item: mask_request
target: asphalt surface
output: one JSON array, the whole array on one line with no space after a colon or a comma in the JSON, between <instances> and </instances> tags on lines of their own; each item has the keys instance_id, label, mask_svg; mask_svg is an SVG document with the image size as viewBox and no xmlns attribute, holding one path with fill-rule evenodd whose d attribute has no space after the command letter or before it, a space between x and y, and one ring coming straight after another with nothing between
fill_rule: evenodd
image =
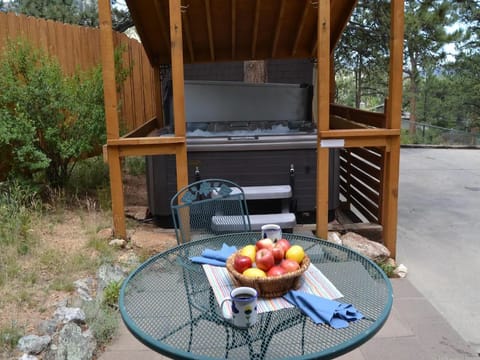
<instances>
[{"instance_id":1,"label":"asphalt surface","mask_svg":"<svg viewBox=\"0 0 480 360\"><path fill-rule=\"evenodd\" d=\"M472 348L480 357L480 160L480 149L443 149L421 148L401 148L400 169L397 245L397 261L408 266L408 279Z\"/></svg>"}]
</instances>

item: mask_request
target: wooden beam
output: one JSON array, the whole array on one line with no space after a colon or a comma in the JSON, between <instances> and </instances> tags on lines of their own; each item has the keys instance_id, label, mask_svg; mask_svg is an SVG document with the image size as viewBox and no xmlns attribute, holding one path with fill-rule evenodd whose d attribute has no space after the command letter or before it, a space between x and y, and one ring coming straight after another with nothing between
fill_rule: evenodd
<instances>
[{"instance_id":1,"label":"wooden beam","mask_svg":"<svg viewBox=\"0 0 480 360\"><path fill-rule=\"evenodd\" d=\"M392 0L391 5L390 57L389 92L389 102L386 110L387 122L387 127L400 130L401 118L402 88L403 64L404 10L404 4L403 0ZM398 189L399 173L400 151L400 134L392 139L391 148L392 151L386 154L384 174L385 174L384 189L384 203L383 216L384 240L385 246L391 251L391 256L395 258L396 254L396 247L398 207Z\"/></svg>"},{"instance_id":2,"label":"wooden beam","mask_svg":"<svg viewBox=\"0 0 480 360\"><path fill-rule=\"evenodd\" d=\"M215 54L214 43L213 34L212 21L210 4L210 0L205 0L205 11L207 27L209 43L210 55L211 61L215 61Z\"/></svg>"},{"instance_id":3,"label":"wooden beam","mask_svg":"<svg viewBox=\"0 0 480 360\"><path fill-rule=\"evenodd\" d=\"M171 52L171 72L172 82L173 104L174 120L175 136L180 137L185 137L186 133L184 97L184 77L183 54L182 26L181 17L181 0L169 0L170 26Z\"/></svg>"},{"instance_id":4,"label":"wooden beam","mask_svg":"<svg viewBox=\"0 0 480 360\"><path fill-rule=\"evenodd\" d=\"M185 144L185 137L167 136L165 137L141 137L125 138L113 139L107 140L107 146L131 146L142 145L173 144Z\"/></svg>"},{"instance_id":5,"label":"wooden beam","mask_svg":"<svg viewBox=\"0 0 480 360\"><path fill-rule=\"evenodd\" d=\"M161 144L154 145L146 145L126 146L118 146L119 155L122 157L129 156L137 156L160 155L176 155L182 150L183 146L182 144L167 144L169 145ZM180 161L179 165L180 167L185 166Z\"/></svg>"},{"instance_id":6,"label":"wooden beam","mask_svg":"<svg viewBox=\"0 0 480 360\"><path fill-rule=\"evenodd\" d=\"M320 147L321 133L329 130L329 113L330 103L329 99L330 73L330 0L318 0L318 10L317 33L318 44L317 53L317 82L318 86L317 99L318 118L317 145L317 163L316 186L316 221L317 229L316 233L318 237L326 239L328 236L328 199L329 177L329 149Z\"/></svg>"},{"instance_id":7,"label":"wooden beam","mask_svg":"<svg viewBox=\"0 0 480 360\"><path fill-rule=\"evenodd\" d=\"M119 137L118 104L115 75L114 49L110 2L107 0L99 0L100 42L101 40L102 73L103 78L105 110L106 123L107 139Z\"/></svg>"},{"instance_id":8,"label":"wooden beam","mask_svg":"<svg viewBox=\"0 0 480 360\"><path fill-rule=\"evenodd\" d=\"M258 34L258 30L260 17L260 12L261 0L257 0L256 2L255 0L255 10L254 25L252 37L251 54L252 59L255 59L256 51L256 46Z\"/></svg>"},{"instance_id":9,"label":"wooden beam","mask_svg":"<svg viewBox=\"0 0 480 360\"><path fill-rule=\"evenodd\" d=\"M304 9L302 15L302 16L295 38L294 44L292 50L292 56L295 56L298 50L298 48L301 37L305 24L310 6L311 5L309 0L307 0L305 3Z\"/></svg>"},{"instance_id":10,"label":"wooden beam","mask_svg":"<svg viewBox=\"0 0 480 360\"><path fill-rule=\"evenodd\" d=\"M184 72L183 49L182 34L181 11L181 0L169 0L170 26L171 48L172 81L173 101L173 107L175 136L183 139L183 144L177 149L176 156L176 162L177 190L180 190L188 184L187 150L185 138L186 134L185 102L184 89Z\"/></svg>"},{"instance_id":11,"label":"wooden beam","mask_svg":"<svg viewBox=\"0 0 480 360\"><path fill-rule=\"evenodd\" d=\"M122 177L122 172L120 155L118 149L114 147L107 146L108 161L109 167L110 183L111 193L112 209L114 233L117 236L127 240L124 206L123 184Z\"/></svg>"},{"instance_id":12,"label":"wooden beam","mask_svg":"<svg viewBox=\"0 0 480 360\"><path fill-rule=\"evenodd\" d=\"M285 0L282 0L281 3L279 13L277 18L277 22L275 30L272 48L272 58L275 58L279 40L280 38L280 34L282 21L284 16L285 8Z\"/></svg>"},{"instance_id":13,"label":"wooden beam","mask_svg":"<svg viewBox=\"0 0 480 360\"><path fill-rule=\"evenodd\" d=\"M231 33L232 53L232 60L234 60L236 55L236 0L232 0L231 17Z\"/></svg>"},{"instance_id":14,"label":"wooden beam","mask_svg":"<svg viewBox=\"0 0 480 360\"><path fill-rule=\"evenodd\" d=\"M119 138L119 126L117 109L118 105L116 86L113 37L110 2L109 0L99 0L99 16L102 66L103 70L102 72L104 88L104 98L107 136L107 140ZM118 151L114 148L110 149L107 145L107 156L109 168L111 197L112 203L113 222L114 234L119 237L126 239L126 230L124 210L124 203L121 164Z\"/></svg>"},{"instance_id":15,"label":"wooden beam","mask_svg":"<svg viewBox=\"0 0 480 360\"><path fill-rule=\"evenodd\" d=\"M136 128L128 133L122 136L120 139L124 138L137 137L143 137L148 136L149 132L150 133L157 128L158 128L157 119L158 118L154 117Z\"/></svg>"},{"instance_id":16,"label":"wooden beam","mask_svg":"<svg viewBox=\"0 0 480 360\"><path fill-rule=\"evenodd\" d=\"M336 138L340 139L344 139L360 137L379 137L377 138L400 136L400 129L385 129L369 128L367 129L348 129L330 130L324 131L320 130L319 133L322 139Z\"/></svg>"}]
</instances>

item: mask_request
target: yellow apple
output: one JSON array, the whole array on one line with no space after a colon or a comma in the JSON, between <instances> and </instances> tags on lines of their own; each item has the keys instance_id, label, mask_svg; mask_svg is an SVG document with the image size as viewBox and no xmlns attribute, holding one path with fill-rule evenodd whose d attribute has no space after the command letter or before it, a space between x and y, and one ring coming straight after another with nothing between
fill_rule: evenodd
<instances>
[{"instance_id":1,"label":"yellow apple","mask_svg":"<svg viewBox=\"0 0 480 360\"><path fill-rule=\"evenodd\" d=\"M251 245L247 245L244 247L240 249L240 255L248 256L252 261L252 263L255 262L256 252L256 246L252 244Z\"/></svg>"},{"instance_id":2,"label":"yellow apple","mask_svg":"<svg viewBox=\"0 0 480 360\"><path fill-rule=\"evenodd\" d=\"M262 278L267 276L265 272L263 270L256 268L247 268L243 273L244 276L251 278Z\"/></svg>"},{"instance_id":3,"label":"yellow apple","mask_svg":"<svg viewBox=\"0 0 480 360\"><path fill-rule=\"evenodd\" d=\"M292 245L287 251L284 258L293 260L300 264L304 258L305 255L304 250L300 245Z\"/></svg>"}]
</instances>

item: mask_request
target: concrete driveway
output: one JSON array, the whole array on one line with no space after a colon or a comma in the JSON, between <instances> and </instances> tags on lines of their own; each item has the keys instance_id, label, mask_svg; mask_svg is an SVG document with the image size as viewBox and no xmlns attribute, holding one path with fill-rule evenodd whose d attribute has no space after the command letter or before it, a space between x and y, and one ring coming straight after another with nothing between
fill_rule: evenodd
<instances>
[{"instance_id":1,"label":"concrete driveway","mask_svg":"<svg viewBox=\"0 0 480 360\"><path fill-rule=\"evenodd\" d=\"M446 319L450 324L470 345L475 352L480 354L480 149L443 149L421 148L402 148L400 160L399 205L398 219L397 260L407 266L409 270L408 279Z\"/></svg>"}]
</instances>

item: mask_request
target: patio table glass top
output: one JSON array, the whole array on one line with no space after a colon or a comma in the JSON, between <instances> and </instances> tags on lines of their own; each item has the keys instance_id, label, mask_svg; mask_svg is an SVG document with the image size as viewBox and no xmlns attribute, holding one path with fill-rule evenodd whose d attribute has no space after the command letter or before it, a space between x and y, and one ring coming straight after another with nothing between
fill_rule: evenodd
<instances>
[{"instance_id":1,"label":"patio table glass top","mask_svg":"<svg viewBox=\"0 0 480 360\"><path fill-rule=\"evenodd\" d=\"M313 237L294 234L283 234L291 243L301 245L309 256L312 264L322 272L343 295L338 301L351 304L364 315L363 319L350 322L347 328L335 329L326 324L316 325L296 307L260 313L256 324L248 329L236 328L223 319L219 306L202 265L191 262L188 257L201 255L203 249L220 249L224 243L240 248L248 244L254 244L260 237L260 233L238 233L212 237L184 244L153 256L133 271L123 283L119 300L121 316L127 327L135 337L150 348L171 358L184 359L329 359L348 352L359 346L375 335L385 323L392 307L393 295L390 281L379 267L367 258L347 248Z\"/></svg>"}]
</instances>

